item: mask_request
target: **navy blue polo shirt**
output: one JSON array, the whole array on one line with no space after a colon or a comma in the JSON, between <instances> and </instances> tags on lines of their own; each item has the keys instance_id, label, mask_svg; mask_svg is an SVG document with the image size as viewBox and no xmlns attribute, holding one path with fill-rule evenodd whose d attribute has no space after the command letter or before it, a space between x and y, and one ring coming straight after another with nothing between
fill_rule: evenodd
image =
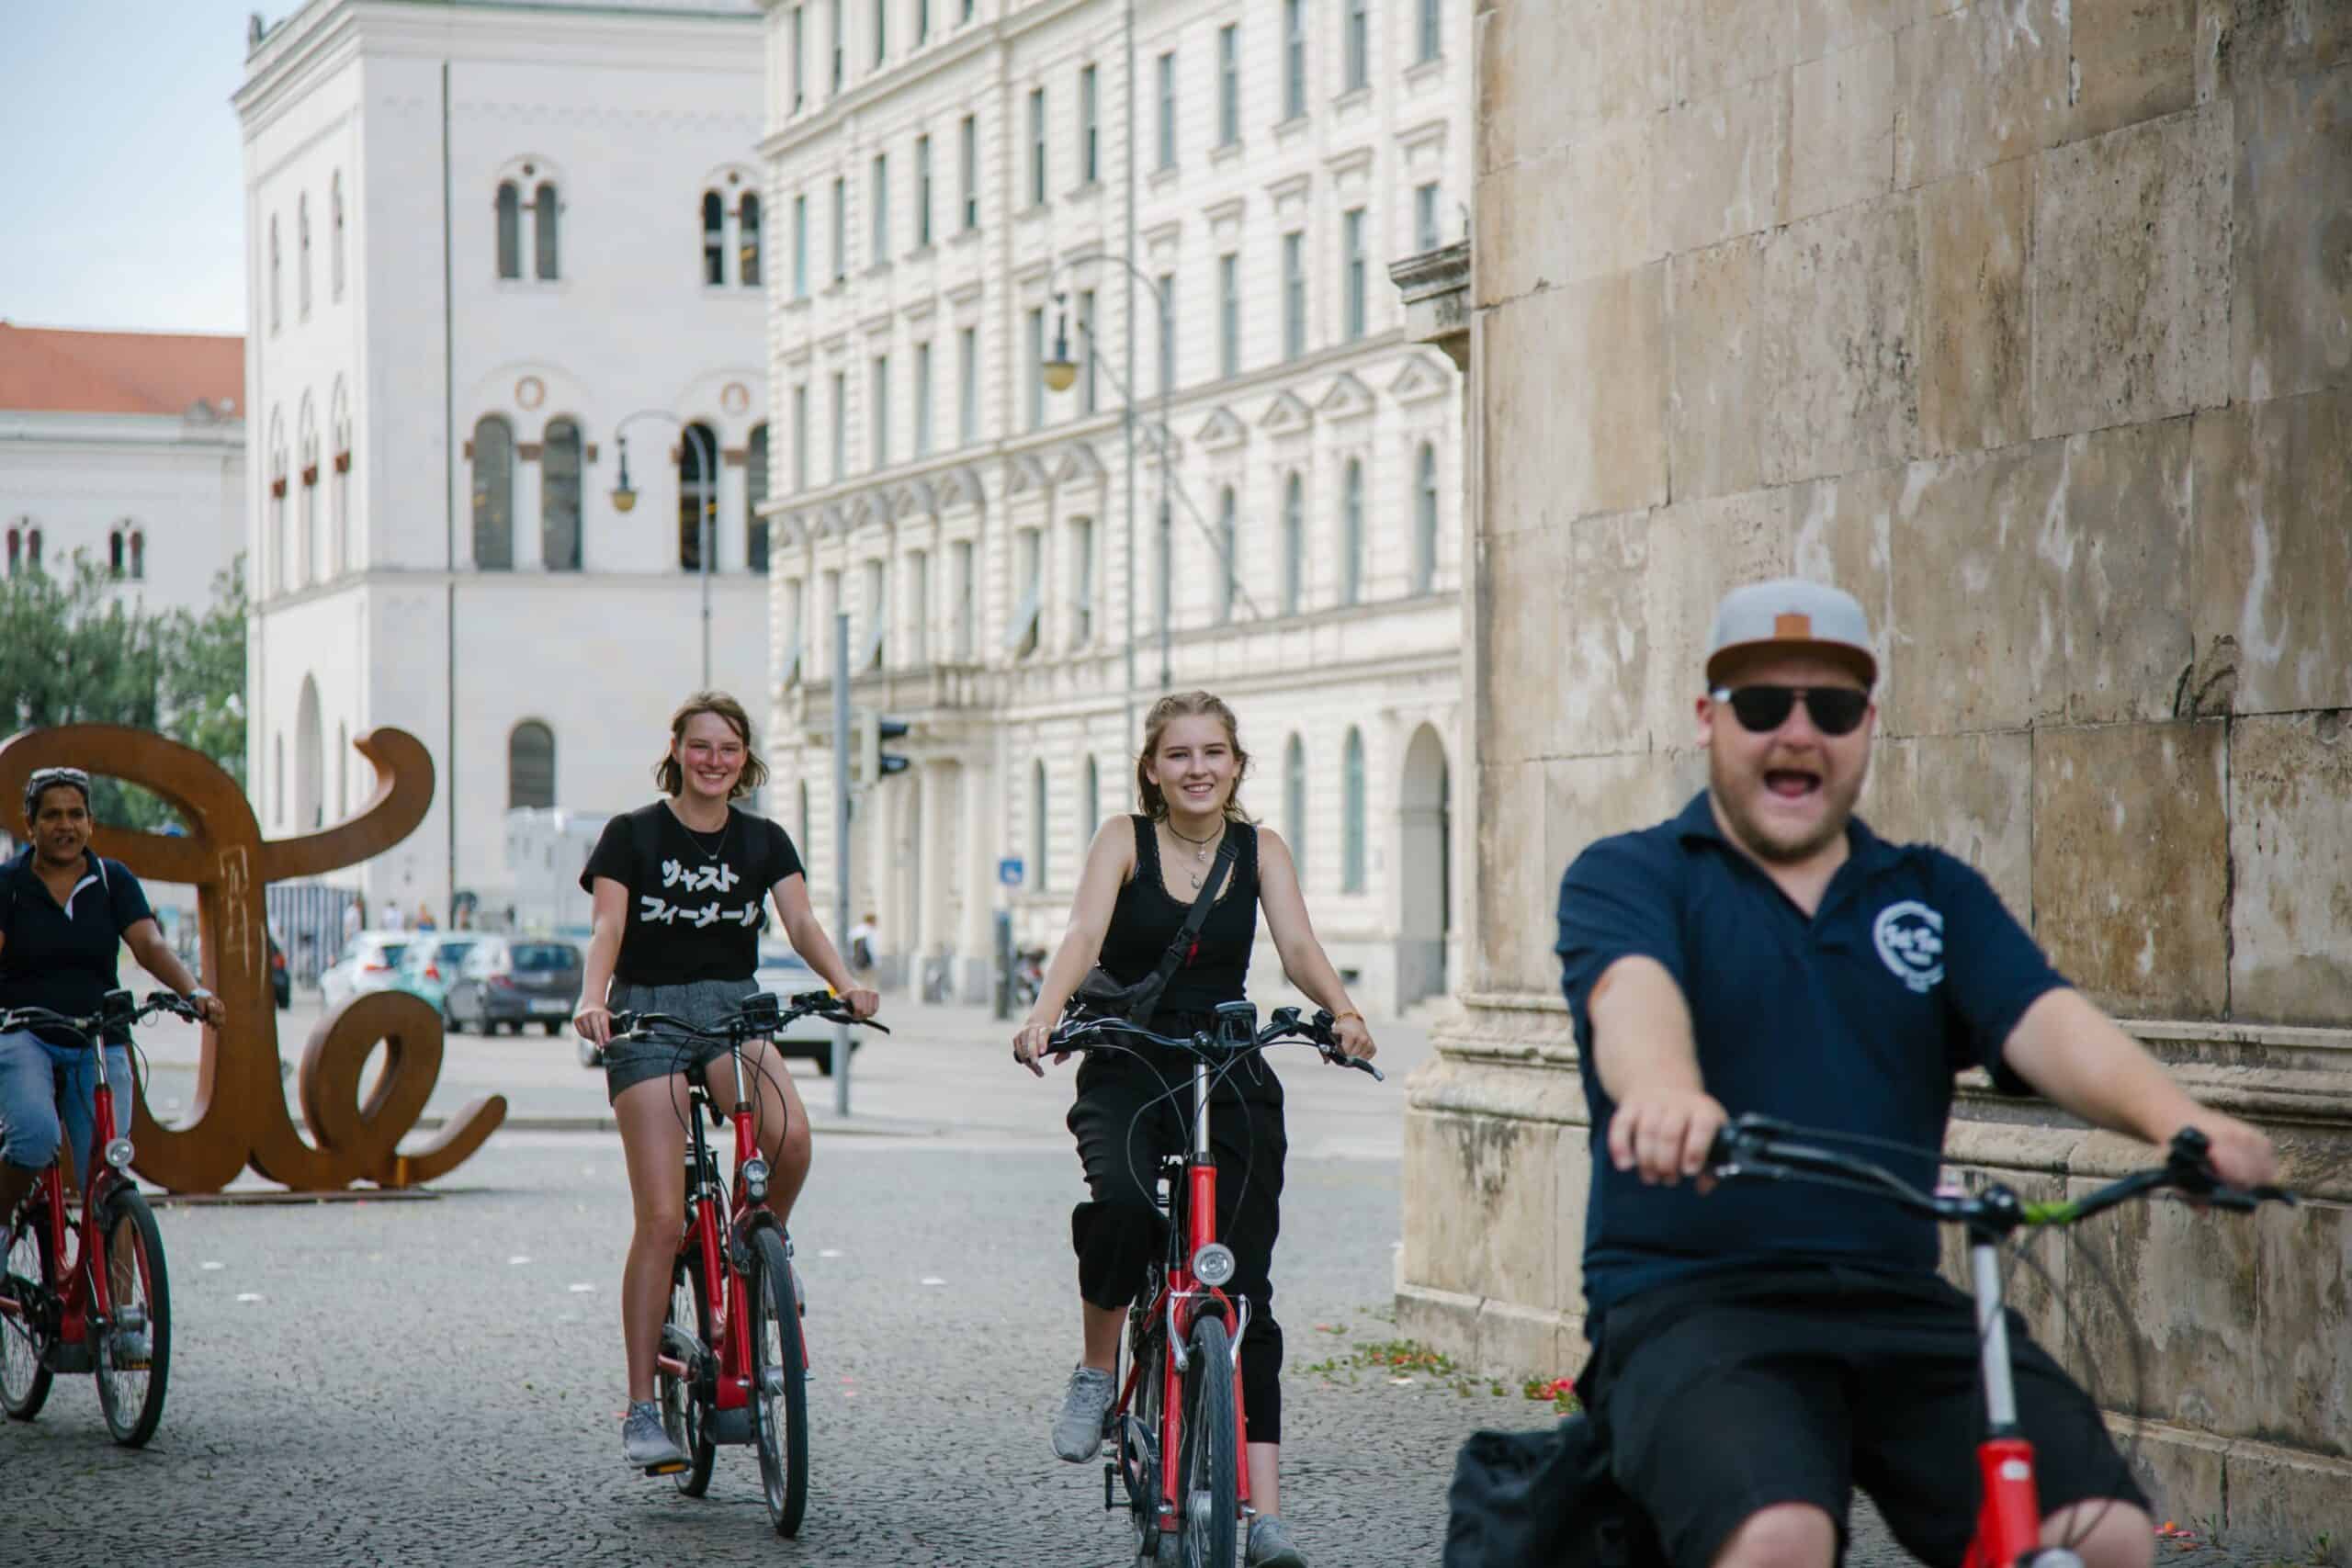
<instances>
[{"instance_id":1,"label":"navy blue polo shirt","mask_svg":"<svg viewBox=\"0 0 2352 1568\"><path fill-rule=\"evenodd\" d=\"M2064 982L1979 873L1931 845L1891 845L1851 819L1848 856L1810 919L1719 830L1704 790L1676 818L1649 829L1596 840L1567 868L1560 890L1557 949L1592 1117L1592 1164L1583 1260L1589 1314L1670 1281L1717 1269L1821 1260L1925 1273L1937 1266L1936 1228L1882 1198L1808 1184L1725 1183L1702 1199L1690 1183L1652 1187L1610 1162L1605 1141L1613 1107L1593 1066L1589 993L1614 960L1637 953L1657 960L1678 981L1690 1009L1703 1086L1733 1115L1758 1111L1803 1126L1898 1141L1921 1154L1850 1147L1924 1189L1934 1181L1957 1072L1984 1066L2013 1093L2028 1088L2001 1064L2002 1045L2030 1004Z\"/></svg>"},{"instance_id":2,"label":"navy blue polo shirt","mask_svg":"<svg viewBox=\"0 0 2352 1568\"><path fill-rule=\"evenodd\" d=\"M153 912L138 880L122 863L85 852L85 871L62 908L33 867L34 848L28 844L0 870L0 1009L36 1006L72 1015L94 1013L105 993L118 987L118 957L125 931ZM71 1034L51 1029L42 1036L62 1046L83 1043ZM107 1043L128 1043L128 1032L108 1031Z\"/></svg>"}]
</instances>

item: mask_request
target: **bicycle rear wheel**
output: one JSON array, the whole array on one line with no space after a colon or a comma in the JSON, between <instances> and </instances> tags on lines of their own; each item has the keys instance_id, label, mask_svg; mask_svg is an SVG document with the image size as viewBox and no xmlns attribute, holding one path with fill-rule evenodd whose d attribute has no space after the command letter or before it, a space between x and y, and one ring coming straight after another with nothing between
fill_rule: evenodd
<instances>
[{"instance_id":1,"label":"bicycle rear wheel","mask_svg":"<svg viewBox=\"0 0 2352 1568\"><path fill-rule=\"evenodd\" d=\"M1175 1563L1177 1541L1159 1529L1160 1494L1159 1440L1167 1349L1166 1331L1154 1320L1146 1320L1141 1303L1157 1292L1148 1288L1130 1314L1132 1364L1139 1369L1132 1407L1118 1420L1114 1432L1115 1465L1129 1505L1138 1568Z\"/></svg>"},{"instance_id":2,"label":"bicycle rear wheel","mask_svg":"<svg viewBox=\"0 0 2352 1568\"><path fill-rule=\"evenodd\" d=\"M702 1497L710 1483L716 1448L704 1372L713 1353L707 1289L696 1256L681 1258L673 1266L673 1292L662 1333L662 1354L687 1362L692 1376L685 1378L657 1369L657 1393L664 1427L672 1441L687 1456L687 1466L672 1477L679 1492L686 1496ZM693 1359L679 1354L689 1348L683 1341L692 1341Z\"/></svg>"},{"instance_id":3,"label":"bicycle rear wheel","mask_svg":"<svg viewBox=\"0 0 2352 1568\"><path fill-rule=\"evenodd\" d=\"M41 1410L54 1377L45 1360L54 1336L53 1316L56 1296L51 1273L46 1216L28 1205L22 1213L26 1220L0 1269L18 1281L7 1292L18 1301L15 1311L0 1312L0 1405L12 1419L29 1421Z\"/></svg>"},{"instance_id":4,"label":"bicycle rear wheel","mask_svg":"<svg viewBox=\"0 0 2352 1568\"><path fill-rule=\"evenodd\" d=\"M750 1363L752 1384L754 1434L769 1516L779 1536L795 1537L805 1514L808 1477L806 1360L793 1278L783 1238L775 1227L763 1224L752 1232L750 1278Z\"/></svg>"},{"instance_id":5,"label":"bicycle rear wheel","mask_svg":"<svg viewBox=\"0 0 2352 1568\"><path fill-rule=\"evenodd\" d=\"M87 1267L107 1269L113 1317L94 1351L98 1397L109 1431L119 1445L135 1448L144 1445L153 1435L163 1412L170 1361L172 1323L166 1263L159 1226L143 1194L124 1183L107 1199L102 1226L102 1252Z\"/></svg>"},{"instance_id":6,"label":"bicycle rear wheel","mask_svg":"<svg viewBox=\"0 0 2352 1568\"><path fill-rule=\"evenodd\" d=\"M1195 1320L1191 1336L1190 1360L1183 1376L1183 1418L1178 1494L1182 1518L1182 1568L1236 1568L1238 1527L1235 1367L1229 1334L1222 1318L1206 1315Z\"/></svg>"}]
</instances>

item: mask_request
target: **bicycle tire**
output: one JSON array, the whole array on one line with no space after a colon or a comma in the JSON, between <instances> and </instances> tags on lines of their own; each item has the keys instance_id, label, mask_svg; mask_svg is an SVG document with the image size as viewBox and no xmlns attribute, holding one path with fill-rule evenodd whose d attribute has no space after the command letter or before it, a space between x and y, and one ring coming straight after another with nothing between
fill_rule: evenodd
<instances>
[{"instance_id":1,"label":"bicycle tire","mask_svg":"<svg viewBox=\"0 0 2352 1568\"><path fill-rule=\"evenodd\" d=\"M794 1282L784 1239L775 1227L763 1224L752 1232L750 1280L750 1362L754 1399L753 1424L765 1503L776 1533L788 1539L797 1535L805 1516L808 1470L806 1361ZM768 1393L771 1371L775 1374L776 1389Z\"/></svg>"},{"instance_id":2,"label":"bicycle tire","mask_svg":"<svg viewBox=\"0 0 2352 1568\"><path fill-rule=\"evenodd\" d=\"M1182 1380L1184 1405L1178 1474L1183 1568L1236 1568L1238 1529L1238 1445L1235 1371L1230 1337L1222 1318L1205 1314L1195 1321L1191 1336L1190 1357Z\"/></svg>"},{"instance_id":3,"label":"bicycle tire","mask_svg":"<svg viewBox=\"0 0 2352 1568\"><path fill-rule=\"evenodd\" d=\"M661 1405L664 1427L673 1441L687 1457L687 1467L672 1477L679 1493L691 1498L704 1495L710 1483L717 1445L710 1426L711 1414L698 1377L693 1382L657 1368L657 1399ZM673 1291L665 1322L690 1336L707 1354L713 1354L707 1285L698 1266L699 1253L681 1257L673 1266Z\"/></svg>"},{"instance_id":4,"label":"bicycle tire","mask_svg":"<svg viewBox=\"0 0 2352 1568\"><path fill-rule=\"evenodd\" d=\"M1115 1424L1114 1451L1118 1478L1125 1492L1135 1536L1136 1562L1139 1568L1172 1562L1173 1542L1159 1531L1159 1474L1158 1447L1166 1351L1165 1330L1147 1316L1141 1304L1152 1292L1148 1287L1130 1314L1132 1366L1141 1369L1131 1409Z\"/></svg>"},{"instance_id":5,"label":"bicycle tire","mask_svg":"<svg viewBox=\"0 0 2352 1568\"><path fill-rule=\"evenodd\" d=\"M134 1304L143 1311L149 1352L144 1369L118 1367L114 1326L94 1348L94 1367L99 1400L108 1430L119 1446L141 1448L155 1432L164 1405L172 1347L172 1318L167 1266L159 1226L145 1196L126 1183L117 1186L106 1201L99 1253L85 1266L109 1269L109 1295L118 1325Z\"/></svg>"},{"instance_id":6,"label":"bicycle tire","mask_svg":"<svg viewBox=\"0 0 2352 1568\"><path fill-rule=\"evenodd\" d=\"M0 1268L34 1286L38 1300L25 1303L26 1315L0 1317L0 1406L12 1420L29 1421L39 1416L54 1381L46 1359L55 1336L48 1315L57 1294L51 1276L46 1215L29 1206L23 1212L28 1219L7 1258L0 1260Z\"/></svg>"}]
</instances>

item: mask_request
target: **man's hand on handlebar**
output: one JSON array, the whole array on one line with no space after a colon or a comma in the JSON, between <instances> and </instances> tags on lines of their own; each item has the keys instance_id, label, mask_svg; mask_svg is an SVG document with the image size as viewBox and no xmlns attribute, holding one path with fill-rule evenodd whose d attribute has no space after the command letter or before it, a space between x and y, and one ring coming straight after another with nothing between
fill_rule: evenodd
<instances>
[{"instance_id":1,"label":"man's hand on handlebar","mask_svg":"<svg viewBox=\"0 0 2352 1568\"><path fill-rule=\"evenodd\" d=\"M2214 1173L2228 1186L2249 1190L2277 1184L2280 1169L2270 1138L2256 1127L2236 1118L2202 1109L2187 1122L2205 1135L2209 1146L2207 1156Z\"/></svg>"},{"instance_id":2,"label":"man's hand on handlebar","mask_svg":"<svg viewBox=\"0 0 2352 1568\"><path fill-rule=\"evenodd\" d=\"M1679 1088L1637 1089L1617 1104L1609 1121L1608 1145L1612 1165L1619 1170L1635 1169L1645 1185L1677 1185L1685 1177L1695 1179L1700 1193L1711 1191L1714 1184L1705 1171L1710 1147L1728 1116L1720 1102L1701 1089Z\"/></svg>"}]
</instances>

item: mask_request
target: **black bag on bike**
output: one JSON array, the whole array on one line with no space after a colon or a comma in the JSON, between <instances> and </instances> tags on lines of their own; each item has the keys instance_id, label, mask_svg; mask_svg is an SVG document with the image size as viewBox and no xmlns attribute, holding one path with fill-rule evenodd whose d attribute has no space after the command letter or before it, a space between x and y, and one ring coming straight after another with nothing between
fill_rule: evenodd
<instances>
[{"instance_id":1,"label":"black bag on bike","mask_svg":"<svg viewBox=\"0 0 2352 1568\"><path fill-rule=\"evenodd\" d=\"M1587 1416L1577 1414L1544 1430L1526 1432L1477 1431L1462 1445L1448 1497L1450 1513L1442 1568L1667 1568L1667 1560L1651 1522L1611 1476L1607 1443Z\"/></svg>"},{"instance_id":2,"label":"black bag on bike","mask_svg":"<svg viewBox=\"0 0 2352 1568\"><path fill-rule=\"evenodd\" d=\"M1122 984L1098 963L1088 973L1065 1008L1080 1007L1088 1016L1122 1018L1139 1027L1148 1028L1163 992L1177 969L1185 962L1238 855L1238 829L1226 833L1209 873L1171 943L1152 973L1134 984Z\"/></svg>"}]
</instances>

